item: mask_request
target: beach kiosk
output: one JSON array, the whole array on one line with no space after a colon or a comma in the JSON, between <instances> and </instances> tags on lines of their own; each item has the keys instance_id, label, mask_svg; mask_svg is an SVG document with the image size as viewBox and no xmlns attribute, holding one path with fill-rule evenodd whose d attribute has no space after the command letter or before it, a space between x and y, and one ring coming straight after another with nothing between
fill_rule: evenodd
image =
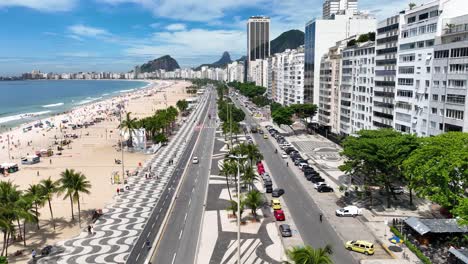
<instances>
[{"instance_id":1,"label":"beach kiosk","mask_svg":"<svg viewBox=\"0 0 468 264\"><path fill-rule=\"evenodd\" d=\"M38 151L35 152L35 155L39 157L49 157L53 155L53 150L50 148L46 149L42 149Z\"/></svg>"},{"instance_id":2,"label":"beach kiosk","mask_svg":"<svg viewBox=\"0 0 468 264\"><path fill-rule=\"evenodd\" d=\"M26 165L30 165L35 164L40 162L40 157L36 156L29 156L21 158L21 164Z\"/></svg>"},{"instance_id":3,"label":"beach kiosk","mask_svg":"<svg viewBox=\"0 0 468 264\"><path fill-rule=\"evenodd\" d=\"M0 164L0 173L4 175L8 175L6 174L17 172L19 169L18 164L14 163L2 163L4 164Z\"/></svg>"}]
</instances>

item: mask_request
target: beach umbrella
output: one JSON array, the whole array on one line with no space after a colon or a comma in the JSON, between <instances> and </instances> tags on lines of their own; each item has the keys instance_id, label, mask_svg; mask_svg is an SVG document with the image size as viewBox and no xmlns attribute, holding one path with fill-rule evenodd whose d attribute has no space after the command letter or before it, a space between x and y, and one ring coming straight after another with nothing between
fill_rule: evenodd
<instances>
[{"instance_id":1,"label":"beach umbrella","mask_svg":"<svg viewBox=\"0 0 468 264\"><path fill-rule=\"evenodd\" d=\"M390 238L389 241L394 244L398 244L403 243L403 240L396 236L394 236Z\"/></svg>"}]
</instances>

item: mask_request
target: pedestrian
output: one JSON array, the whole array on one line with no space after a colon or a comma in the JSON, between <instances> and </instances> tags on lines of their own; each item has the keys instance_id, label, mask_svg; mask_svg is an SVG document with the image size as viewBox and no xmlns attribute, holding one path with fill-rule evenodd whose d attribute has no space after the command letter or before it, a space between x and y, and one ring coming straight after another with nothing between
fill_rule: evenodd
<instances>
[{"instance_id":1,"label":"pedestrian","mask_svg":"<svg viewBox=\"0 0 468 264\"><path fill-rule=\"evenodd\" d=\"M35 249L33 249L31 255L32 253L32 257L34 261L36 257L36 253L37 254Z\"/></svg>"},{"instance_id":2,"label":"pedestrian","mask_svg":"<svg viewBox=\"0 0 468 264\"><path fill-rule=\"evenodd\" d=\"M151 244L149 239L147 239L145 243L148 250L152 249L151 248Z\"/></svg>"},{"instance_id":3,"label":"pedestrian","mask_svg":"<svg viewBox=\"0 0 468 264\"><path fill-rule=\"evenodd\" d=\"M320 222L322 222L323 214L321 212L319 216Z\"/></svg>"},{"instance_id":4,"label":"pedestrian","mask_svg":"<svg viewBox=\"0 0 468 264\"><path fill-rule=\"evenodd\" d=\"M91 230L90 228L91 234L95 234L94 230L94 226L92 224L91 226Z\"/></svg>"},{"instance_id":5,"label":"pedestrian","mask_svg":"<svg viewBox=\"0 0 468 264\"><path fill-rule=\"evenodd\" d=\"M277 151L279 150L275 149L275 153L279 152Z\"/></svg>"},{"instance_id":6,"label":"pedestrian","mask_svg":"<svg viewBox=\"0 0 468 264\"><path fill-rule=\"evenodd\" d=\"M52 164L52 160L51 159L49 160L50 164Z\"/></svg>"},{"instance_id":7,"label":"pedestrian","mask_svg":"<svg viewBox=\"0 0 468 264\"><path fill-rule=\"evenodd\" d=\"M39 171L37 171L37 176L39 176Z\"/></svg>"},{"instance_id":8,"label":"pedestrian","mask_svg":"<svg viewBox=\"0 0 468 264\"><path fill-rule=\"evenodd\" d=\"M88 234L91 234L91 225L89 225L87 226Z\"/></svg>"},{"instance_id":9,"label":"pedestrian","mask_svg":"<svg viewBox=\"0 0 468 264\"><path fill-rule=\"evenodd\" d=\"M286 166L288 167L288 162L286 162Z\"/></svg>"},{"instance_id":10,"label":"pedestrian","mask_svg":"<svg viewBox=\"0 0 468 264\"><path fill-rule=\"evenodd\" d=\"M120 191L119 187L118 189L117 187L117 193L119 196Z\"/></svg>"}]
</instances>

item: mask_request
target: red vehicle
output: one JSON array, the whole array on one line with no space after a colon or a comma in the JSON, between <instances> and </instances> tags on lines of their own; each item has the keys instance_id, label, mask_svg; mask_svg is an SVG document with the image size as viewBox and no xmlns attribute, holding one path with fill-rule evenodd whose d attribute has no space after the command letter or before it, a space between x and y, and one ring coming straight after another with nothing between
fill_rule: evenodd
<instances>
[{"instance_id":1,"label":"red vehicle","mask_svg":"<svg viewBox=\"0 0 468 264\"><path fill-rule=\"evenodd\" d=\"M257 170L260 175L262 175L265 171L263 164L260 162L258 162L257 165Z\"/></svg>"},{"instance_id":2,"label":"red vehicle","mask_svg":"<svg viewBox=\"0 0 468 264\"><path fill-rule=\"evenodd\" d=\"M274 216L277 222L278 221L283 221L285 220L285 216L283 210L275 210L274 212Z\"/></svg>"}]
</instances>

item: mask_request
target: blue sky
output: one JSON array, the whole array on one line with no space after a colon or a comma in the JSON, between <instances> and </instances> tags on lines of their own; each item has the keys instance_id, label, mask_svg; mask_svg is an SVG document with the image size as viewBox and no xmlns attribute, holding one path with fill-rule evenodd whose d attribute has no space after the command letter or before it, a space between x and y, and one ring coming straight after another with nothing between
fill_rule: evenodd
<instances>
[{"instance_id":1,"label":"blue sky","mask_svg":"<svg viewBox=\"0 0 468 264\"><path fill-rule=\"evenodd\" d=\"M234 60L244 54L246 45L245 24L248 17L254 15L266 15L271 17L271 40L288 29L303 29L306 22L321 14L322 0L0 0L0 69L0 75L15 75L37 69L46 72L104 71L129 71L133 66L166 54L174 56L182 67L196 66L200 64L216 61L224 51L229 51ZM393 0L391 5L385 5L389 1L379 0L360 0L359 5L360 9L368 10L379 18L392 14L407 6L408 0Z\"/></svg>"}]
</instances>

